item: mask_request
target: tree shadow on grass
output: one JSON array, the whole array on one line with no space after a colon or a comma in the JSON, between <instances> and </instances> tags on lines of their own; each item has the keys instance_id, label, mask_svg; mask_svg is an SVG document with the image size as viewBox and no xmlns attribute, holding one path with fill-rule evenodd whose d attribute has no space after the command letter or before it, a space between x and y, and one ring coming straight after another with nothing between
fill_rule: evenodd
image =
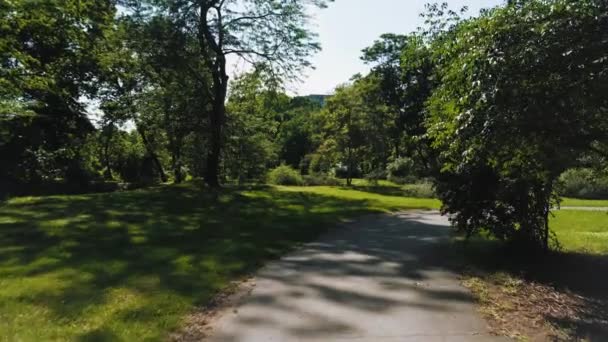
<instances>
[{"instance_id":1,"label":"tree shadow on grass","mask_svg":"<svg viewBox=\"0 0 608 342\"><path fill-rule=\"evenodd\" d=\"M579 317L564 318L544 317L550 322L557 327L571 332L571 336L590 341L606 341L608 337L608 255L598 255L570 252L553 252L546 254L537 254L531 255L511 246L506 246L496 241L491 241L481 238L474 238L470 241L458 241L450 252L454 256L450 258L455 269L460 268L464 273L471 269L475 272L489 275L501 272L536 283L550 286L559 291L564 291L574 294L578 299L580 307L574 308Z\"/></svg>"},{"instance_id":2,"label":"tree shadow on grass","mask_svg":"<svg viewBox=\"0 0 608 342\"><path fill-rule=\"evenodd\" d=\"M341 187L341 189L346 190L354 190L376 194L387 196L406 196L407 194L405 190L400 187L392 186L376 186L370 185L366 186L358 185L354 185L350 187Z\"/></svg>"},{"instance_id":3,"label":"tree shadow on grass","mask_svg":"<svg viewBox=\"0 0 608 342\"><path fill-rule=\"evenodd\" d=\"M417 189L419 185L415 184L412 184L397 186L373 185L355 185L348 187L344 186L339 188L342 190L352 190L385 196L398 197L421 198L421 199L436 198L436 197L433 193L429 193L429 190Z\"/></svg>"},{"instance_id":4,"label":"tree shadow on grass","mask_svg":"<svg viewBox=\"0 0 608 342\"><path fill-rule=\"evenodd\" d=\"M117 334L124 338L160 338L177 325L182 317L193 305L205 303L230 281L259 267L270 259L277 258L298 243L312 240L336 223L355 215L370 212L367 201L350 201L310 194L282 192L266 187L230 188L214 193L190 186L163 187L128 192L40 198L27 201L11 201L0 207L0 276L6 286L0 304L12 308L15 312L6 312L7 324L14 329L38 329L43 335L48 327L48 335L40 338L91 336L98 340ZM35 320L18 323L17 316L32 314L30 310L44 312L45 324Z\"/></svg>"}]
</instances>

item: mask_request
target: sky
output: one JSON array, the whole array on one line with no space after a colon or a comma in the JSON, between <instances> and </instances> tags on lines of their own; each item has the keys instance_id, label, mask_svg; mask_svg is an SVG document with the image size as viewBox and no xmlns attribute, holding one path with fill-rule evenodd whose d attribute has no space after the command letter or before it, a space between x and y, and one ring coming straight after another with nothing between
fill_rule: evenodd
<instances>
[{"instance_id":1,"label":"sky","mask_svg":"<svg viewBox=\"0 0 608 342\"><path fill-rule=\"evenodd\" d=\"M323 50L311 58L315 69L305 72L302 83L289 86L290 91L298 95L319 94L330 94L337 85L347 82L356 73L366 73L369 69L360 59L362 49L369 46L384 33L406 34L423 25L423 20L419 15L430 0L336 0L327 8L316 12L312 21L312 29L319 34L319 39ZM469 14L477 14L481 8L493 7L503 2L502 0L446 0L452 9L459 9L463 6L469 6Z\"/></svg>"}]
</instances>

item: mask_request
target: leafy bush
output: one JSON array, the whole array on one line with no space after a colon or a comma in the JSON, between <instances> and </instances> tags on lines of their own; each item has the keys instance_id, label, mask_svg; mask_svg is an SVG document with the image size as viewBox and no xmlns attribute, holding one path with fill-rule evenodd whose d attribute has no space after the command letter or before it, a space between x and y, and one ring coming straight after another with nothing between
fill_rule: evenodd
<instances>
[{"instance_id":1,"label":"leafy bush","mask_svg":"<svg viewBox=\"0 0 608 342\"><path fill-rule=\"evenodd\" d=\"M315 174L313 175L307 175L303 177L304 185L309 186L338 186L343 185L340 180L325 174Z\"/></svg>"},{"instance_id":2,"label":"leafy bush","mask_svg":"<svg viewBox=\"0 0 608 342\"><path fill-rule=\"evenodd\" d=\"M406 157L401 157L396 159L392 162L388 164L387 169L388 177L394 179L406 178L410 178L415 177L415 165L414 161L410 158Z\"/></svg>"},{"instance_id":3,"label":"leafy bush","mask_svg":"<svg viewBox=\"0 0 608 342\"><path fill-rule=\"evenodd\" d=\"M402 187L404 194L404 196L408 197L423 198L436 198L436 195L434 187L432 183L428 181L418 183L405 185Z\"/></svg>"},{"instance_id":4,"label":"leafy bush","mask_svg":"<svg viewBox=\"0 0 608 342\"><path fill-rule=\"evenodd\" d=\"M363 175L359 168L355 167L352 168L354 169L350 172L350 176L349 174L349 170L348 166L344 165L339 165L334 168L334 173L337 178L344 179L348 178L349 176L352 178L359 178Z\"/></svg>"},{"instance_id":5,"label":"leafy bush","mask_svg":"<svg viewBox=\"0 0 608 342\"><path fill-rule=\"evenodd\" d=\"M270 184L281 185L303 185L304 181L300 173L296 170L286 165L282 165L268 172L267 180Z\"/></svg>"},{"instance_id":6,"label":"leafy bush","mask_svg":"<svg viewBox=\"0 0 608 342\"><path fill-rule=\"evenodd\" d=\"M315 153L306 156L301 166L302 167L308 166L308 174L326 174L330 171L331 167L331 160L325 156L321 153Z\"/></svg>"},{"instance_id":7,"label":"leafy bush","mask_svg":"<svg viewBox=\"0 0 608 342\"><path fill-rule=\"evenodd\" d=\"M377 169L368 173L365 177L365 178L370 184L377 185L379 180L387 179L387 171L382 169Z\"/></svg>"},{"instance_id":8,"label":"leafy bush","mask_svg":"<svg viewBox=\"0 0 608 342\"><path fill-rule=\"evenodd\" d=\"M591 169L586 169L571 169L562 174L559 180L558 191L560 195L568 197L596 199L603 199L608 198L608 177L599 175Z\"/></svg>"},{"instance_id":9,"label":"leafy bush","mask_svg":"<svg viewBox=\"0 0 608 342\"><path fill-rule=\"evenodd\" d=\"M403 185L413 184L419 182L419 179L415 176L411 175L413 176L401 177L388 175L387 180L396 184Z\"/></svg>"}]
</instances>

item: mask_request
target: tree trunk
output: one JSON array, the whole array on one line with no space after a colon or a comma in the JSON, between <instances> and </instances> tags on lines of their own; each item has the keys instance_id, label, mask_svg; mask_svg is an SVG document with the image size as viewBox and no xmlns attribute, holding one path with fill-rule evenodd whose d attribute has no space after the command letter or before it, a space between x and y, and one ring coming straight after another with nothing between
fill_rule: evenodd
<instances>
[{"instance_id":1,"label":"tree trunk","mask_svg":"<svg viewBox=\"0 0 608 342\"><path fill-rule=\"evenodd\" d=\"M400 143L397 139L395 142L394 148L395 154L395 158L399 158L401 153L400 144Z\"/></svg>"},{"instance_id":2,"label":"tree trunk","mask_svg":"<svg viewBox=\"0 0 608 342\"><path fill-rule=\"evenodd\" d=\"M223 94L219 94L214 104L212 113L210 113L210 147L208 151L205 177L204 177L207 184L212 187L220 187L219 176L219 171L222 141L223 124L225 113L225 91Z\"/></svg>"},{"instance_id":3,"label":"tree trunk","mask_svg":"<svg viewBox=\"0 0 608 342\"><path fill-rule=\"evenodd\" d=\"M146 149L158 171L162 182L167 182L167 177L162 166L162 165L159 160L158 157L149 144L146 136L144 130L139 127L137 127L137 129L139 133L142 138L142 140Z\"/></svg>"},{"instance_id":4,"label":"tree trunk","mask_svg":"<svg viewBox=\"0 0 608 342\"><path fill-rule=\"evenodd\" d=\"M109 145L110 145L113 133L113 123L110 123L110 125L108 135L104 145L104 152L103 150L104 158L104 162L106 169L104 173L104 178L107 180L112 180L113 178L110 160L109 153Z\"/></svg>"},{"instance_id":5,"label":"tree trunk","mask_svg":"<svg viewBox=\"0 0 608 342\"><path fill-rule=\"evenodd\" d=\"M552 205L551 200L553 189L553 185L548 185L546 189L545 206L544 219L543 244L543 248L545 252L549 252L549 243L550 235L549 220L551 212L551 207Z\"/></svg>"},{"instance_id":6,"label":"tree trunk","mask_svg":"<svg viewBox=\"0 0 608 342\"><path fill-rule=\"evenodd\" d=\"M352 157L352 149L349 147L347 151L348 151L347 179L347 186L351 186L352 184L352 177L353 179L352 170L353 166Z\"/></svg>"},{"instance_id":7,"label":"tree trunk","mask_svg":"<svg viewBox=\"0 0 608 342\"><path fill-rule=\"evenodd\" d=\"M181 159L181 152L179 148L176 148L173 153L172 159L172 163L175 180L174 180L176 184L180 184L183 180L183 176L181 168L182 168Z\"/></svg>"}]
</instances>

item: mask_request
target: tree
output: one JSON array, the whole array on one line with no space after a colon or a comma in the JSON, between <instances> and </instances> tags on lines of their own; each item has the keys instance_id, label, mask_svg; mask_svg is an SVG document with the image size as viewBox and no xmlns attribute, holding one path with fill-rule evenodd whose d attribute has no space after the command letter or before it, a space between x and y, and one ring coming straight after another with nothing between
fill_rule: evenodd
<instances>
[{"instance_id":1,"label":"tree","mask_svg":"<svg viewBox=\"0 0 608 342\"><path fill-rule=\"evenodd\" d=\"M313 136L318 129L316 125L316 113L321 110L322 106L319 102L307 97L296 97L291 99L286 110L282 113L276 139L279 147L279 160L294 168L298 168L305 156L315 151L316 148Z\"/></svg>"},{"instance_id":2,"label":"tree","mask_svg":"<svg viewBox=\"0 0 608 342\"><path fill-rule=\"evenodd\" d=\"M407 35L385 34L370 47L363 50L363 60L367 63L372 65L372 70L366 78L376 83L376 87L370 87L370 99L383 102L390 116L385 118L387 127L385 134L389 136L393 149L394 158L409 156L416 159L417 164L428 174L432 174L436 168L429 142L424 136L426 130L424 123L426 112L425 104L437 82L432 79L434 66L429 49L422 33L414 33Z\"/></svg>"},{"instance_id":3,"label":"tree","mask_svg":"<svg viewBox=\"0 0 608 342\"><path fill-rule=\"evenodd\" d=\"M383 102L393 114L394 118L393 128L389 133L394 150L395 157L399 157L402 153L402 139L404 132L404 90L408 91L403 85L403 75L401 67L401 56L407 45L408 37L403 35L389 34L384 34L371 46L363 50L363 54L361 58L365 63L372 65L372 69L367 78L372 78L377 83L376 92L373 96Z\"/></svg>"},{"instance_id":4,"label":"tree","mask_svg":"<svg viewBox=\"0 0 608 342\"><path fill-rule=\"evenodd\" d=\"M530 1L512 1L507 6L484 12L479 18L463 21L434 42L433 53L439 64L436 75L441 82L429 101L428 132L444 166L437 182L438 193L444 204L443 211L450 214L455 227L470 234L485 228L501 239L522 242L529 246L549 248L550 231L548 225L549 216L555 201L554 186L562 171L577 165L580 156L594 150L598 143L608 139L608 59L605 54L608 49L608 8L604 1L555 0L549 1L534 0Z\"/></svg>"},{"instance_id":5,"label":"tree","mask_svg":"<svg viewBox=\"0 0 608 342\"><path fill-rule=\"evenodd\" d=\"M224 163L229 175L241 182L247 179L259 179L265 174L266 170L277 165L277 150L276 137L281 121L281 117L286 109L289 102L289 97L281 92L272 76L266 73L267 69L259 65L256 70L242 75L232 82L229 100L227 104L228 120L226 125L227 137L224 152Z\"/></svg>"},{"instance_id":6,"label":"tree","mask_svg":"<svg viewBox=\"0 0 608 342\"><path fill-rule=\"evenodd\" d=\"M326 107L321 113L324 125L325 146L333 146L338 154L338 158L339 166L344 168L347 185L350 186L355 175L355 171L359 168L364 149L367 145L365 126L366 116L368 110L359 88L353 85L338 87L334 95L329 98L327 102Z\"/></svg>"},{"instance_id":7,"label":"tree","mask_svg":"<svg viewBox=\"0 0 608 342\"><path fill-rule=\"evenodd\" d=\"M97 53L115 16L115 2L110 0L87 2L74 0L60 1L43 0L39 1L21 1L1 2L0 7L0 104L3 113L0 125L11 125L10 132L5 137L6 141L0 146L3 162L0 172L5 177L20 180L34 181L51 175L61 177L78 174L80 152L79 148L87 134L93 131L93 127L87 117L82 98L94 96L98 89L99 61Z\"/></svg>"},{"instance_id":8,"label":"tree","mask_svg":"<svg viewBox=\"0 0 608 342\"><path fill-rule=\"evenodd\" d=\"M149 1L152 5L156 5L167 11L173 19L174 24L195 35L199 43L197 53L210 73L198 77L208 82L201 96L208 99L212 109L208 112L209 134L209 142L206 165L205 180L211 186L219 186L219 170L226 117L226 99L228 91L229 79L227 68L227 59L231 54L253 64L264 63L271 65L277 74L284 78L294 77L302 70L310 65L308 58L311 53L318 50L319 46L315 41L315 35L306 28L308 19L307 8L311 6L324 7L329 0L292 0L288 1L266 0L204 0L196 1L181 0L177 1Z\"/></svg>"}]
</instances>

